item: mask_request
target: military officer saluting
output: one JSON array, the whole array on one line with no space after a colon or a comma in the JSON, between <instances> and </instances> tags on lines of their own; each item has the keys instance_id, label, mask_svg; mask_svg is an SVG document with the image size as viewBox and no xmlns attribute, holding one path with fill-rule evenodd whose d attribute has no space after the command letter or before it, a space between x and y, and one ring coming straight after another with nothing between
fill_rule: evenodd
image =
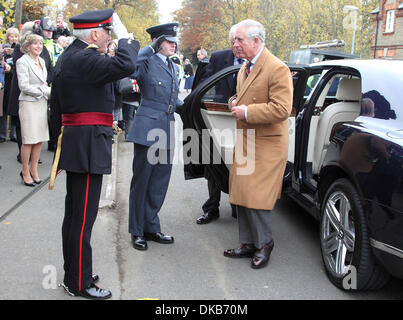
<instances>
[{"instance_id":1,"label":"military officer saluting","mask_svg":"<svg viewBox=\"0 0 403 320\"><path fill-rule=\"evenodd\" d=\"M136 65L135 77L140 88L141 96L141 102L136 114L133 124L127 137L128 141L134 142L133 174L130 188L129 211L129 230L134 248L140 250L148 249L147 240L155 241L159 243L168 244L174 242L174 237L162 234L158 214L163 204L168 187L171 173L174 144L174 116L177 106L184 104L178 97L178 87L177 66L168 58L175 54L177 43L176 35L178 23L169 23L148 28L147 31L153 41L151 45L140 50Z\"/></svg>"},{"instance_id":2,"label":"military officer saluting","mask_svg":"<svg viewBox=\"0 0 403 320\"><path fill-rule=\"evenodd\" d=\"M92 272L92 252L90 241L92 228L97 215L103 175L111 173L112 130L114 98L112 82L133 74L140 44L131 37L113 9L86 12L69 19L73 24L76 39L59 58L55 68L55 77L52 89L52 123L56 124L55 132L61 132L52 170L50 189L53 187L56 169L64 169L66 173L66 186L65 213L62 229L64 268L65 273L63 285L68 293L92 299L106 299L111 297L111 292L97 287L94 283L99 277ZM105 56L107 45L111 38L112 28L119 41L119 47L114 58Z\"/></svg>"}]
</instances>

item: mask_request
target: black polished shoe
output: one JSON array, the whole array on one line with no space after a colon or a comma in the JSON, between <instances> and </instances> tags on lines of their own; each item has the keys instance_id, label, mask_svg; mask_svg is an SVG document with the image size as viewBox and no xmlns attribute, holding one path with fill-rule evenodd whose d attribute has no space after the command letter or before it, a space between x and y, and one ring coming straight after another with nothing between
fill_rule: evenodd
<instances>
[{"instance_id":1,"label":"black polished shoe","mask_svg":"<svg viewBox=\"0 0 403 320\"><path fill-rule=\"evenodd\" d=\"M253 257L257 249L253 244L241 244L239 248L235 249L229 249L224 251L224 256L232 258L249 258Z\"/></svg>"},{"instance_id":2,"label":"black polished shoe","mask_svg":"<svg viewBox=\"0 0 403 320\"><path fill-rule=\"evenodd\" d=\"M269 260L272 251L274 246L274 242L272 240L271 242L263 246L261 249L257 250L251 262L251 267L255 269L264 268L262 267L266 266Z\"/></svg>"},{"instance_id":3,"label":"black polished shoe","mask_svg":"<svg viewBox=\"0 0 403 320\"><path fill-rule=\"evenodd\" d=\"M140 236L136 236L132 235L131 237L132 243L134 248L138 250L142 250L143 251L148 249L148 246L146 241L145 238Z\"/></svg>"},{"instance_id":4,"label":"black polished shoe","mask_svg":"<svg viewBox=\"0 0 403 320\"><path fill-rule=\"evenodd\" d=\"M99 276L96 274L94 274L91 276L92 278L93 283L95 283L99 281Z\"/></svg>"},{"instance_id":5,"label":"black polished shoe","mask_svg":"<svg viewBox=\"0 0 403 320\"><path fill-rule=\"evenodd\" d=\"M154 241L159 243L166 244L170 244L174 242L174 238L172 236L164 235L163 233L159 232L157 233L144 233L144 236L146 240Z\"/></svg>"},{"instance_id":6,"label":"black polished shoe","mask_svg":"<svg viewBox=\"0 0 403 320\"><path fill-rule=\"evenodd\" d=\"M72 293L77 296L81 296L88 299L99 300L103 300L108 299L112 297L112 293L108 290L105 290L98 287L93 283L91 283L89 287L80 291Z\"/></svg>"},{"instance_id":7,"label":"black polished shoe","mask_svg":"<svg viewBox=\"0 0 403 320\"><path fill-rule=\"evenodd\" d=\"M72 296L76 296L76 294L70 291L67 285L63 282L62 284L61 282L58 286L63 288L66 292L68 295ZM92 277L92 283L95 283L99 281L99 276L96 274L94 274L90 277Z\"/></svg>"},{"instance_id":8,"label":"black polished shoe","mask_svg":"<svg viewBox=\"0 0 403 320\"><path fill-rule=\"evenodd\" d=\"M209 211L205 213L196 220L197 224L207 224L219 218L219 214L218 211Z\"/></svg>"}]
</instances>

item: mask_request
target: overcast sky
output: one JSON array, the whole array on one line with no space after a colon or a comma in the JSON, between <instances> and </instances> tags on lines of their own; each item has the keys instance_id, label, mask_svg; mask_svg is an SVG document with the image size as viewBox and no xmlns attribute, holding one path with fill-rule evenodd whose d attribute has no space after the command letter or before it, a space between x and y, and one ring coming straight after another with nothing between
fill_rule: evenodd
<instances>
[{"instance_id":1,"label":"overcast sky","mask_svg":"<svg viewBox=\"0 0 403 320\"><path fill-rule=\"evenodd\" d=\"M159 6L160 18L160 22L162 23L166 23L174 21L170 13L182 7L181 6L182 0L157 0Z\"/></svg>"}]
</instances>

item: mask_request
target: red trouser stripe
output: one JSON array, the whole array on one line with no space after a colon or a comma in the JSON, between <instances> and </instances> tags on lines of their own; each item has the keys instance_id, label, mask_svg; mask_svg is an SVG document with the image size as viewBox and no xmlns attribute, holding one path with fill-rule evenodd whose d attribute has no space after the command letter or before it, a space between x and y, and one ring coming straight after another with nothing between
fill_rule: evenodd
<instances>
[{"instance_id":1,"label":"red trouser stripe","mask_svg":"<svg viewBox=\"0 0 403 320\"><path fill-rule=\"evenodd\" d=\"M82 256L82 242L85 225L86 219L86 215L88 199L89 185L89 180L90 176L91 175L87 174L87 183L86 188L85 203L83 217L83 222L81 230L80 241L79 261L79 283L78 290L81 291L81 276Z\"/></svg>"}]
</instances>

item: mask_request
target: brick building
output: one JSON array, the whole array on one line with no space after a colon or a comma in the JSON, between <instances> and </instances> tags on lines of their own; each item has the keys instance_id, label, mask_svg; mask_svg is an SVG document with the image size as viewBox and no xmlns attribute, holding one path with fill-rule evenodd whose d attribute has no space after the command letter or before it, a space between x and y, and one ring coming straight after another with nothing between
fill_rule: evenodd
<instances>
[{"instance_id":1,"label":"brick building","mask_svg":"<svg viewBox=\"0 0 403 320\"><path fill-rule=\"evenodd\" d=\"M373 32L371 48L371 53L373 58L377 58L381 57L393 59L403 59L403 0L380 0L378 8L371 12L373 24Z\"/></svg>"}]
</instances>

